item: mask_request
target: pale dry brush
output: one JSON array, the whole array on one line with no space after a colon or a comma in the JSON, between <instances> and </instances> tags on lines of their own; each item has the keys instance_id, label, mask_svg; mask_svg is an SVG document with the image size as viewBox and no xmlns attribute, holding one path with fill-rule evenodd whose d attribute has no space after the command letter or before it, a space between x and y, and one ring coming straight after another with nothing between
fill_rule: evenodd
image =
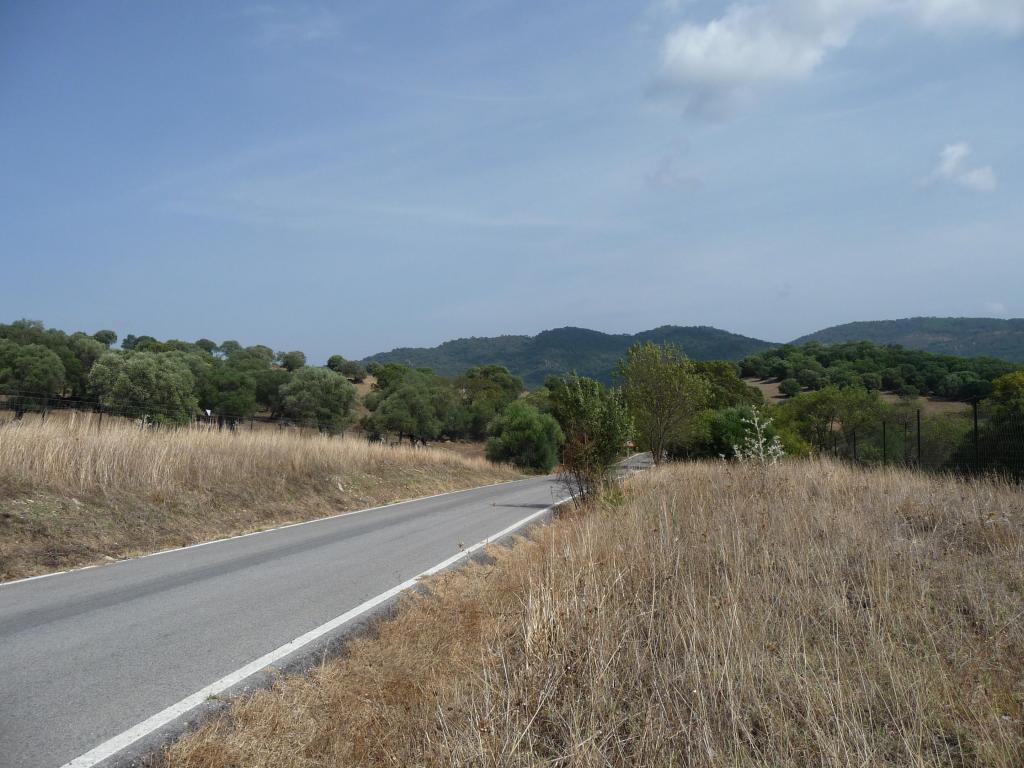
<instances>
[{"instance_id":1,"label":"pale dry brush","mask_svg":"<svg viewBox=\"0 0 1024 768\"><path fill-rule=\"evenodd\" d=\"M349 765L590 766L1019 766L1024 763L1024 499L1020 488L986 480L971 482L889 468L865 470L826 461L792 461L776 466L767 490L752 466L706 462L666 467L632 479L623 503L562 519L510 551L497 551L498 563L444 576L432 584L432 595L408 598L395 619L308 678L289 678L230 709L230 713L173 746L166 763L173 768L345 766Z\"/></svg>"}]
</instances>

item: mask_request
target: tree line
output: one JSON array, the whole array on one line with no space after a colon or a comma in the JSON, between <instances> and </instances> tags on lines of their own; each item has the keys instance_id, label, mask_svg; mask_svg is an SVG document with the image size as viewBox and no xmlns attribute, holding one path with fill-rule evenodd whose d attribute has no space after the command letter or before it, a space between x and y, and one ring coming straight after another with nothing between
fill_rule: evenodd
<instances>
[{"instance_id":1,"label":"tree line","mask_svg":"<svg viewBox=\"0 0 1024 768\"><path fill-rule=\"evenodd\" d=\"M860 387L870 391L890 391L905 396L931 395L967 402L983 399L991 394L994 380L1018 369L1019 365L991 357L966 358L908 349L897 345L880 345L865 341L826 345L816 342L799 345L784 345L743 358L739 363L742 376L779 380L782 394L793 395L804 389L817 390L831 386L839 388Z\"/></svg>"},{"instance_id":2,"label":"tree line","mask_svg":"<svg viewBox=\"0 0 1024 768\"><path fill-rule=\"evenodd\" d=\"M392 437L416 445L443 439L486 440L488 457L545 472L560 462L581 490L594 485L609 462L631 447L651 451L656 458L733 458L756 409L766 409L760 390L747 384L741 376L770 376L803 382L788 400L773 408L767 434L793 456L832 450L861 442L861 456L872 456L868 436L882 423L909 434L911 420L917 420L916 392L935 391L983 402L986 414L973 450L992 466L1024 437L1024 373L999 360L954 358L864 343L783 347L746 358L739 365L722 361L693 361L673 344L635 343L618 364L612 386L574 373L548 377L543 385L527 393L521 380L501 365L478 365L453 378L395 363L371 363L367 368L336 354L323 366L310 366L301 351L274 352L270 347L200 339L192 342L128 335L115 350L116 332L67 333L24 320L0 327L0 392L21 411L58 402L101 409L152 423L183 424L201 417L229 427L258 414L335 434L356 424L369 439ZM947 463L964 454L967 426L962 415L927 415L917 430L927 430L930 445L940 445ZM902 401L890 405L879 396L882 386L903 392ZM360 401L354 385L374 376L369 392Z\"/></svg>"},{"instance_id":3,"label":"tree line","mask_svg":"<svg viewBox=\"0 0 1024 768\"><path fill-rule=\"evenodd\" d=\"M90 335L45 328L39 321L21 320L0 327L0 390L14 406L19 417L25 410L58 406L92 405L107 412L160 424L185 424L199 417L211 418L230 427L259 413L334 433L348 425L357 394L353 384L367 375L360 365L333 355L326 367L309 367L302 351L276 352L262 345L244 347L232 339L219 344L205 338L192 342L178 340L160 341L150 336L125 336L120 349L112 348L119 338L113 330L102 330Z\"/></svg>"}]
</instances>

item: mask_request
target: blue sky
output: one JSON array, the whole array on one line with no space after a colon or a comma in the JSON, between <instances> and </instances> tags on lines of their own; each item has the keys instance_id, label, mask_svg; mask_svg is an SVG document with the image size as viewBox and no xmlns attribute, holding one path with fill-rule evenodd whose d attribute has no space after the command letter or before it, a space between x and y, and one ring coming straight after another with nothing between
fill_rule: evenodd
<instances>
[{"instance_id":1,"label":"blue sky","mask_svg":"<svg viewBox=\"0 0 1024 768\"><path fill-rule=\"evenodd\" d=\"M52 326L191 339L201 336L353 357L464 336L527 333L567 324L628 333L663 324L707 324L772 340L785 340L839 322L920 315L1017 316L1024 314L1024 0L779 0L775 3L423 1L394 3L4 3L0 9L0 255L0 320L33 317Z\"/></svg>"}]
</instances>

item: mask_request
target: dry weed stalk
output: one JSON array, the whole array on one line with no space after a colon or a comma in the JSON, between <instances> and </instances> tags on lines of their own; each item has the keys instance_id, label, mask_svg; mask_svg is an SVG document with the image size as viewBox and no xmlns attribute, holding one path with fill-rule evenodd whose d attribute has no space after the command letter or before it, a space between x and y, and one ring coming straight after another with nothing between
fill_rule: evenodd
<instances>
[{"instance_id":1,"label":"dry weed stalk","mask_svg":"<svg viewBox=\"0 0 1024 768\"><path fill-rule=\"evenodd\" d=\"M468 766L742 766L793 765L1020 766L1024 760L1024 496L1019 488L986 481L966 482L891 469L866 471L824 461L779 464L766 491L759 471L748 466L707 463L672 466L635 478L623 504L559 522L539 532L534 541L497 554L499 563L438 578L432 596L409 598L396 619L308 677L291 678L232 707L228 714L174 745L166 758L168 768L463 765Z\"/></svg>"},{"instance_id":2,"label":"dry weed stalk","mask_svg":"<svg viewBox=\"0 0 1024 768\"><path fill-rule=\"evenodd\" d=\"M108 419L99 430L97 419L75 414L70 418L0 425L0 578L13 578L98 559L104 555L120 556L190 543L260 527L518 477L512 469L444 450L386 446L354 438L331 438L291 430L230 432L199 428L144 430Z\"/></svg>"}]
</instances>

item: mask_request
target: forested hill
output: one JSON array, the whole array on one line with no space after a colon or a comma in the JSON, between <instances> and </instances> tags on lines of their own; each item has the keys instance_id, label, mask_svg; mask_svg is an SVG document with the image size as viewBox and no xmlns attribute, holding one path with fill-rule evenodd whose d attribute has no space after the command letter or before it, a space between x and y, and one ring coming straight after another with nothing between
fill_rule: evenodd
<instances>
[{"instance_id":1,"label":"forested hill","mask_svg":"<svg viewBox=\"0 0 1024 768\"><path fill-rule=\"evenodd\" d=\"M545 331L535 336L510 336L467 338L448 341L435 348L401 348L369 357L364 362L395 362L417 367L427 367L445 376L455 376L474 365L502 364L531 387L541 385L547 376L572 371L608 382L615 365L633 343L649 340L659 344L670 342L680 346L689 357L698 360L720 359L736 360L770 347L772 343L735 334L707 326L664 326L635 334L609 334L581 328L569 327Z\"/></svg>"},{"instance_id":2,"label":"forested hill","mask_svg":"<svg viewBox=\"0 0 1024 768\"><path fill-rule=\"evenodd\" d=\"M801 344L814 341L829 344L851 341L869 341L879 344L898 344L910 349L967 357L993 357L1015 362L1024 362L1024 319L960 318L916 317L908 319L855 322L827 328L797 339L792 344Z\"/></svg>"}]
</instances>

